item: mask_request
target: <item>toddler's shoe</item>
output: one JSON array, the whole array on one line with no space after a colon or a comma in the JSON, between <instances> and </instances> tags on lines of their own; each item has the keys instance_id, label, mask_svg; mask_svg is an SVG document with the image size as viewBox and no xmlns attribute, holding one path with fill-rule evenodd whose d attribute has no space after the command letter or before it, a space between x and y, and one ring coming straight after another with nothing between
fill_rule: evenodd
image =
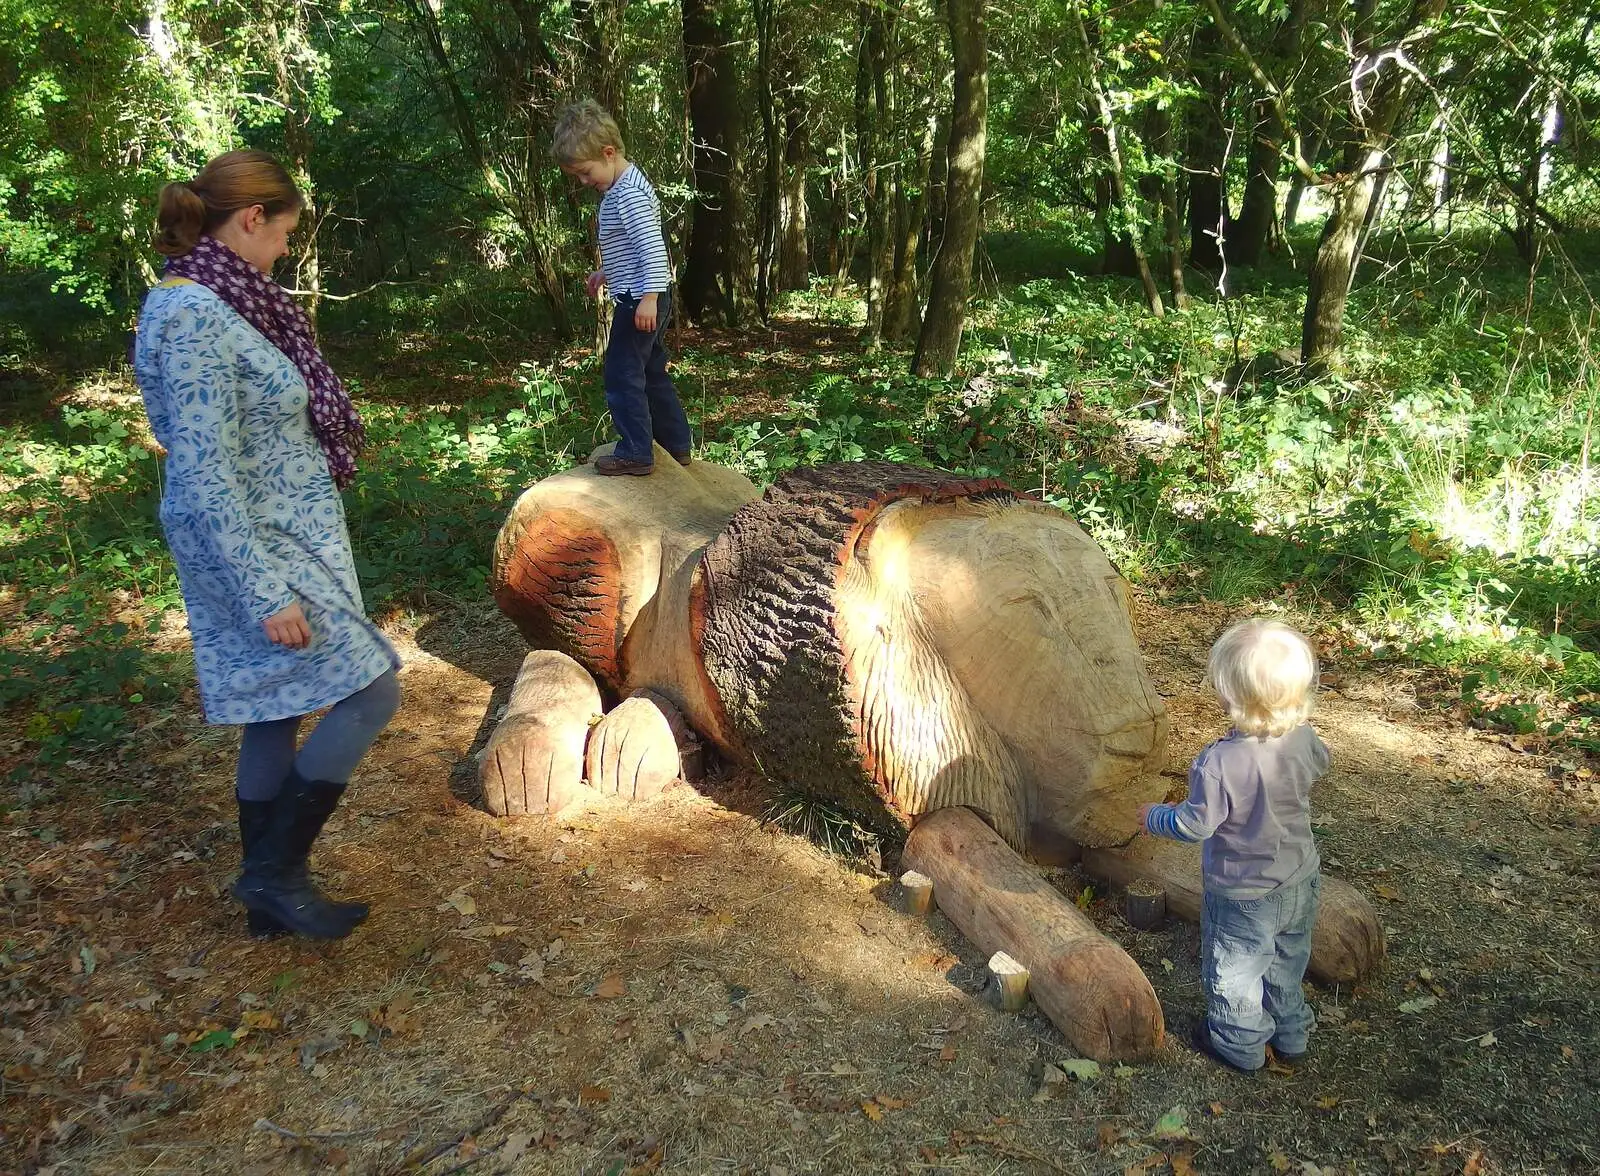
<instances>
[{"instance_id":1,"label":"toddler's shoe","mask_svg":"<svg viewBox=\"0 0 1600 1176\"><path fill-rule=\"evenodd\" d=\"M686 451L681 453L673 453L672 455L679 464L686 467L690 465L692 460L692 456L690 452Z\"/></svg>"},{"instance_id":2,"label":"toddler's shoe","mask_svg":"<svg viewBox=\"0 0 1600 1176\"><path fill-rule=\"evenodd\" d=\"M653 472L653 463L632 461L611 455L603 455L595 460L595 468L599 474L609 476L646 476Z\"/></svg>"},{"instance_id":3,"label":"toddler's shoe","mask_svg":"<svg viewBox=\"0 0 1600 1176\"><path fill-rule=\"evenodd\" d=\"M1201 1020L1196 1025L1190 1038L1195 1049L1215 1062L1243 1074L1255 1075L1261 1067L1248 1068L1240 1065L1220 1052L1212 1038L1207 1021Z\"/></svg>"},{"instance_id":4,"label":"toddler's shoe","mask_svg":"<svg viewBox=\"0 0 1600 1176\"><path fill-rule=\"evenodd\" d=\"M1278 1063L1291 1067L1303 1061L1307 1055L1307 1051L1303 1050L1293 1053L1287 1052L1275 1046L1268 1045L1272 1056Z\"/></svg>"}]
</instances>

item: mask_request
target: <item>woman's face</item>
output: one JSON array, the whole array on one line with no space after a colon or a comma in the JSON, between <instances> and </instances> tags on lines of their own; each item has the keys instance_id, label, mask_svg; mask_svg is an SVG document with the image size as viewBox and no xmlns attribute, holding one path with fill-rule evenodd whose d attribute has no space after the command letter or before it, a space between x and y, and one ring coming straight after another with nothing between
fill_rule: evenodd
<instances>
[{"instance_id":1,"label":"woman's face","mask_svg":"<svg viewBox=\"0 0 1600 1176\"><path fill-rule=\"evenodd\" d=\"M232 231L218 237L246 261L263 273L270 275L276 262L289 252L288 239L297 226L300 216L300 209L293 209L269 216L261 205L237 211L227 227Z\"/></svg>"}]
</instances>

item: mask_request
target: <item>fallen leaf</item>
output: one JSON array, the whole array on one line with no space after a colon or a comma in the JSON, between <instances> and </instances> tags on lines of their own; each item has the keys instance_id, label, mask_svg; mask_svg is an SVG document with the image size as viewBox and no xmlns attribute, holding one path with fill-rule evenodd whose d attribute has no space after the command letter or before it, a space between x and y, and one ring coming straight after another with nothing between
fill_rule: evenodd
<instances>
[{"instance_id":1,"label":"fallen leaf","mask_svg":"<svg viewBox=\"0 0 1600 1176\"><path fill-rule=\"evenodd\" d=\"M883 1118L883 1111L874 1100L860 1103L860 1108L864 1115L870 1120L874 1122L881 1122Z\"/></svg>"},{"instance_id":2,"label":"fallen leaf","mask_svg":"<svg viewBox=\"0 0 1600 1176\"><path fill-rule=\"evenodd\" d=\"M613 999L625 995L627 991L626 984L619 973L612 973L603 978L594 989L593 996L600 999Z\"/></svg>"},{"instance_id":3,"label":"fallen leaf","mask_svg":"<svg viewBox=\"0 0 1600 1176\"><path fill-rule=\"evenodd\" d=\"M498 1153L498 1161L503 1164L512 1164L521 1157L535 1138L534 1133L524 1130L516 1130L509 1135Z\"/></svg>"},{"instance_id":4,"label":"fallen leaf","mask_svg":"<svg viewBox=\"0 0 1600 1176\"><path fill-rule=\"evenodd\" d=\"M241 1025L246 1028L254 1030L271 1031L280 1028L281 1023L278 1017L268 1010L262 1009L251 1009L242 1014Z\"/></svg>"},{"instance_id":5,"label":"fallen leaf","mask_svg":"<svg viewBox=\"0 0 1600 1176\"><path fill-rule=\"evenodd\" d=\"M1125 1167L1123 1171L1123 1176L1140 1176L1155 1169L1166 1165L1167 1161L1166 1154L1159 1152L1155 1152Z\"/></svg>"},{"instance_id":6,"label":"fallen leaf","mask_svg":"<svg viewBox=\"0 0 1600 1176\"><path fill-rule=\"evenodd\" d=\"M542 954L546 962L554 962L561 957L565 949L564 939L557 937L543 949Z\"/></svg>"},{"instance_id":7,"label":"fallen leaf","mask_svg":"<svg viewBox=\"0 0 1600 1176\"><path fill-rule=\"evenodd\" d=\"M557 864L564 863L567 859L567 855L564 849L557 848L550 854L548 859L550 863Z\"/></svg>"},{"instance_id":8,"label":"fallen leaf","mask_svg":"<svg viewBox=\"0 0 1600 1176\"><path fill-rule=\"evenodd\" d=\"M1274 1172L1283 1173L1289 1172L1293 1164L1288 1156L1280 1150L1275 1150L1268 1156L1268 1163Z\"/></svg>"},{"instance_id":9,"label":"fallen leaf","mask_svg":"<svg viewBox=\"0 0 1600 1176\"><path fill-rule=\"evenodd\" d=\"M579 1096L579 1104L583 1105L609 1102L611 1098L611 1093L607 1087L587 1085L581 1088Z\"/></svg>"},{"instance_id":10,"label":"fallen leaf","mask_svg":"<svg viewBox=\"0 0 1600 1176\"><path fill-rule=\"evenodd\" d=\"M1323 1110L1331 1110L1337 1107L1341 1101L1338 1096L1328 1095L1324 1095L1319 1097L1315 1100L1313 1105L1318 1109Z\"/></svg>"},{"instance_id":11,"label":"fallen leaf","mask_svg":"<svg viewBox=\"0 0 1600 1176\"><path fill-rule=\"evenodd\" d=\"M167 970L166 975L170 978L177 981L187 981L202 978L208 975L208 970L202 967L181 966Z\"/></svg>"},{"instance_id":12,"label":"fallen leaf","mask_svg":"<svg viewBox=\"0 0 1600 1176\"><path fill-rule=\"evenodd\" d=\"M737 1035L742 1037L749 1033L778 1024L773 1016L763 1013L756 1013L748 1017L738 1028Z\"/></svg>"},{"instance_id":13,"label":"fallen leaf","mask_svg":"<svg viewBox=\"0 0 1600 1176\"><path fill-rule=\"evenodd\" d=\"M1473 1151L1463 1165L1462 1176L1481 1176L1484 1164L1482 1151Z\"/></svg>"},{"instance_id":14,"label":"fallen leaf","mask_svg":"<svg viewBox=\"0 0 1600 1176\"><path fill-rule=\"evenodd\" d=\"M1417 997L1401 1003L1398 1007L1398 1011L1402 1013L1417 1013L1432 1007L1438 1003L1438 998L1430 994Z\"/></svg>"},{"instance_id":15,"label":"fallen leaf","mask_svg":"<svg viewBox=\"0 0 1600 1176\"><path fill-rule=\"evenodd\" d=\"M1080 1082L1088 1082L1096 1080L1100 1075L1100 1065L1092 1059L1072 1058L1060 1061L1056 1063L1063 1073Z\"/></svg>"},{"instance_id":16,"label":"fallen leaf","mask_svg":"<svg viewBox=\"0 0 1600 1176\"><path fill-rule=\"evenodd\" d=\"M458 890L447 897L444 903L440 904L437 909L442 911L453 907L462 917L469 917L476 914L477 908L473 898L462 891Z\"/></svg>"},{"instance_id":17,"label":"fallen leaf","mask_svg":"<svg viewBox=\"0 0 1600 1176\"><path fill-rule=\"evenodd\" d=\"M1193 1163L1192 1153L1181 1151L1174 1151L1167 1156L1171 1167L1173 1176L1197 1176L1197 1170Z\"/></svg>"},{"instance_id":18,"label":"fallen leaf","mask_svg":"<svg viewBox=\"0 0 1600 1176\"><path fill-rule=\"evenodd\" d=\"M1112 1122L1102 1122L1097 1125L1097 1145L1100 1150L1107 1150L1112 1148L1123 1141L1126 1136L1125 1130L1117 1124Z\"/></svg>"},{"instance_id":19,"label":"fallen leaf","mask_svg":"<svg viewBox=\"0 0 1600 1176\"><path fill-rule=\"evenodd\" d=\"M941 1049L938 1056L939 1061L947 1063L956 1060L958 1053L956 1046L952 1043L946 1042Z\"/></svg>"},{"instance_id":20,"label":"fallen leaf","mask_svg":"<svg viewBox=\"0 0 1600 1176\"><path fill-rule=\"evenodd\" d=\"M874 1100L882 1107L887 1110L899 1110L904 1108L907 1104L906 1100L895 1098L881 1094L877 1094Z\"/></svg>"},{"instance_id":21,"label":"fallen leaf","mask_svg":"<svg viewBox=\"0 0 1600 1176\"><path fill-rule=\"evenodd\" d=\"M1187 1127L1187 1111L1182 1105L1174 1107L1159 1118L1152 1131L1152 1137L1158 1139L1188 1139L1193 1138Z\"/></svg>"},{"instance_id":22,"label":"fallen leaf","mask_svg":"<svg viewBox=\"0 0 1600 1176\"><path fill-rule=\"evenodd\" d=\"M636 893L646 890L648 885L644 880L636 879L623 886L625 890Z\"/></svg>"},{"instance_id":23,"label":"fallen leaf","mask_svg":"<svg viewBox=\"0 0 1600 1176\"><path fill-rule=\"evenodd\" d=\"M1173 972L1175 966L1170 959L1164 957L1160 959L1160 964L1165 972L1169 974Z\"/></svg>"},{"instance_id":24,"label":"fallen leaf","mask_svg":"<svg viewBox=\"0 0 1600 1176\"><path fill-rule=\"evenodd\" d=\"M1397 902L1401 901L1401 895L1399 891L1392 887L1385 884L1379 884L1374 887L1374 892L1380 897L1391 902Z\"/></svg>"},{"instance_id":25,"label":"fallen leaf","mask_svg":"<svg viewBox=\"0 0 1600 1176\"><path fill-rule=\"evenodd\" d=\"M1492 1031L1477 1039L1477 1045L1481 1048L1487 1048L1497 1044L1498 1039Z\"/></svg>"},{"instance_id":26,"label":"fallen leaf","mask_svg":"<svg viewBox=\"0 0 1600 1176\"><path fill-rule=\"evenodd\" d=\"M1561 1054L1563 1059L1568 1061L1573 1060L1576 1056L1575 1050L1569 1045L1561 1045Z\"/></svg>"},{"instance_id":27,"label":"fallen leaf","mask_svg":"<svg viewBox=\"0 0 1600 1176\"><path fill-rule=\"evenodd\" d=\"M1212 1117L1221 1117L1225 1112L1225 1105L1219 1102L1213 1102L1208 1105L1208 1110Z\"/></svg>"}]
</instances>

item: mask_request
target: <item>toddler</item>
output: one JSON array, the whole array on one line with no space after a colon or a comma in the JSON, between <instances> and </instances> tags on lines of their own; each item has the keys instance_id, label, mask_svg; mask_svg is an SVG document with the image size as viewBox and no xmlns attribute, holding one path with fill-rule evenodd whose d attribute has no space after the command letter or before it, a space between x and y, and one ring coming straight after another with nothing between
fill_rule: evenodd
<instances>
[{"instance_id":1,"label":"toddler","mask_svg":"<svg viewBox=\"0 0 1600 1176\"><path fill-rule=\"evenodd\" d=\"M1279 622L1254 620L1233 625L1218 639L1209 656L1208 676L1234 726L1227 736L1205 747L1189 769L1189 797L1180 804L1145 805L1140 809L1143 826L1154 835L1203 844L1202 966L1208 1014L1196 1031L1195 1046L1225 1065L1250 1073L1263 1067L1269 1043L1278 1059L1290 1063L1303 1055L1316 1020L1301 991L1319 899L1320 859L1310 826L1310 789L1330 764L1328 751L1308 722L1318 675L1316 658L1304 635Z\"/></svg>"}]
</instances>

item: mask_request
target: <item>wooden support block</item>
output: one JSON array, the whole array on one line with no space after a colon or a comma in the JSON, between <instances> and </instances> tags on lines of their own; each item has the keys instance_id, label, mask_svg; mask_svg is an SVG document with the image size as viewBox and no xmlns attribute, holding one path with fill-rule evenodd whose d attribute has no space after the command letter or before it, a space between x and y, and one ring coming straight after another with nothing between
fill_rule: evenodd
<instances>
[{"instance_id":1,"label":"wooden support block","mask_svg":"<svg viewBox=\"0 0 1600 1176\"><path fill-rule=\"evenodd\" d=\"M931 913L933 901L933 882L929 877L915 870L908 870L901 875L899 881L905 893L905 902L908 913L926 915Z\"/></svg>"},{"instance_id":2,"label":"wooden support block","mask_svg":"<svg viewBox=\"0 0 1600 1176\"><path fill-rule=\"evenodd\" d=\"M933 879L939 908L983 953L1006 952L1030 972L1030 996L1079 1053L1099 1061L1146 1057L1159 1047L1165 1030L1161 1007L1147 978L1124 950L1101 934L1088 917L1007 844L971 808L955 807L938 810L920 820L907 839L904 857L907 865Z\"/></svg>"},{"instance_id":3,"label":"wooden support block","mask_svg":"<svg viewBox=\"0 0 1600 1176\"><path fill-rule=\"evenodd\" d=\"M999 1008L1006 1012L1020 1012L1028 1001L1029 974L1026 968L1005 952L1001 951L993 954L988 962L989 989L994 993Z\"/></svg>"},{"instance_id":4,"label":"wooden support block","mask_svg":"<svg viewBox=\"0 0 1600 1176\"><path fill-rule=\"evenodd\" d=\"M1159 883L1146 879L1134 879L1125 887L1124 914L1127 921L1132 927L1141 930L1155 930L1164 923L1167 908L1166 891Z\"/></svg>"}]
</instances>

